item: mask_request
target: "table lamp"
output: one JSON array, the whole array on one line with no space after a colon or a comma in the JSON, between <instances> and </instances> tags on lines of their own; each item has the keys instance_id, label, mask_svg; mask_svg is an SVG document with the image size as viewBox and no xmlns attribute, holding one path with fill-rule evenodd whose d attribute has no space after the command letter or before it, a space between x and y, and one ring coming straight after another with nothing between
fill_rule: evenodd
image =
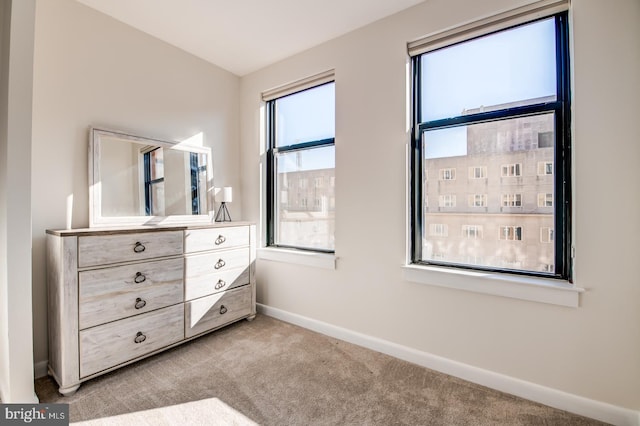
<instances>
[{"instance_id":1,"label":"table lamp","mask_svg":"<svg viewBox=\"0 0 640 426\"><path fill-rule=\"evenodd\" d=\"M221 188L214 188L214 201L221 203L215 217L215 222L221 222L232 221L228 210L226 206L226 202L232 202L232 187L225 187Z\"/></svg>"}]
</instances>

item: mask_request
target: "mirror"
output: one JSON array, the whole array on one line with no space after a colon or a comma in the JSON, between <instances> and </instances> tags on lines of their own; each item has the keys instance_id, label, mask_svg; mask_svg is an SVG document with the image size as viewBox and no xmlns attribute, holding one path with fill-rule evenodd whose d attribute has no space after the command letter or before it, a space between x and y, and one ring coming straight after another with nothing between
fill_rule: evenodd
<instances>
[{"instance_id":1,"label":"mirror","mask_svg":"<svg viewBox=\"0 0 640 426\"><path fill-rule=\"evenodd\" d=\"M169 142L102 129L92 128L90 132L89 176L90 192L90 226L127 225L146 225L188 222L211 222L209 212L213 210L211 197L212 179L211 154L210 148Z\"/></svg>"}]
</instances>

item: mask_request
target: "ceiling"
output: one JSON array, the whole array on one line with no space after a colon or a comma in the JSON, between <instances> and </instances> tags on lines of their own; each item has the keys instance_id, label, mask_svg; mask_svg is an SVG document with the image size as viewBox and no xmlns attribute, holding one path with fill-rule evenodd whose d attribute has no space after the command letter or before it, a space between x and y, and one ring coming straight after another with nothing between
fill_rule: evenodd
<instances>
[{"instance_id":1,"label":"ceiling","mask_svg":"<svg viewBox=\"0 0 640 426\"><path fill-rule=\"evenodd\" d=\"M290 56L424 1L420 0L168 0L76 0L86 5L240 76L247 74Z\"/></svg>"}]
</instances>

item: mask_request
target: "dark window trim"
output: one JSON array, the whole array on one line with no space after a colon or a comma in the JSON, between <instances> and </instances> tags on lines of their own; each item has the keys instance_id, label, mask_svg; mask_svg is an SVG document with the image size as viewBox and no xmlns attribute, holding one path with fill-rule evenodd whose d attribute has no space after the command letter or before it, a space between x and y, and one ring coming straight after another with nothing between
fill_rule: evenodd
<instances>
[{"instance_id":1,"label":"dark window trim","mask_svg":"<svg viewBox=\"0 0 640 426\"><path fill-rule=\"evenodd\" d=\"M293 144L285 146L276 147L276 127L275 123L276 113L276 100L328 84L335 84L334 80L317 85L273 99L266 101L266 137L267 141L266 162L266 246L268 247L289 249L310 252L333 254L335 250L294 246L279 244L275 243L276 216L275 212L276 204L276 194L275 187L277 180L275 162L277 153L292 152L330 146L335 146L335 138L330 138Z\"/></svg>"},{"instance_id":2,"label":"dark window trim","mask_svg":"<svg viewBox=\"0 0 640 426\"><path fill-rule=\"evenodd\" d=\"M152 203L152 193L151 189L153 185L159 183L164 182L164 176L153 180L151 178L151 152L155 151L163 148L159 147L146 152L143 155L144 162L145 194L145 215L150 216L152 215L151 209Z\"/></svg>"},{"instance_id":3,"label":"dark window trim","mask_svg":"<svg viewBox=\"0 0 640 426\"><path fill-rule=\"evenodd\" d=\"M420 122L422 106L421 101L421 54L412 57L412 107L413 124L410 150L410 210L411 260L414 264L431 265L533 276L563 279L572 281L572 260L571 215L572 211L571 186L571 119L570 94L568 12L562 12L557 14L529 21L509 28L516 27L552 17L555 21L556 35L556 66L557 80L556 101L468 115L426 122ZM421 141L421 133L428 129L450 127L540 114L553 112L555 116L554 185L555 239L555 271L550 274L531 271L515 270L454 263L422 260L422 230L425 225L423 215L422 195L424 190L422 181L423 165ZM506 28L493 33L497 33L510 29ZM457 44L453 43L447 47Z\"/></svg>"},{"instance_id":4,"label":"dark window trim","mask_svg":"<svg viewBox=\"0 0 640 426\"><path fill-rule=\"evenodd\" d=\"M202 197L206 197L206 194L202 194L200 188L200 173L206 170L206 164L202 165L199 165L199 160L200 154L194 152L190 152L190 166L191 188L191 195L192 215L204 214L201 211Z\"/></svg>"}]
</instances>

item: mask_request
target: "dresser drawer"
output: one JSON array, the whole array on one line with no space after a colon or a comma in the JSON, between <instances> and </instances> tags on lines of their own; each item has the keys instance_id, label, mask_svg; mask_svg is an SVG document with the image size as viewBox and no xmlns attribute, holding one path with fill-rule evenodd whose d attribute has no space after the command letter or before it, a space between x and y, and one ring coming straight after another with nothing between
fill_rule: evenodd
<instances>
[{"instance_id":1,"label":"dresser drawer","mask_svg":"<svg viewBox=\"0 0 640 426\"><path fill-rule=\"evenodd\" d=\"M128 265L79 272L79 328L83 329L182 302L183 298L183 290L184 262L182 258L146 262Z\"/></svg>"},{"instance_id":2,"label":"dresser drawer","mask_svg":"<svg viewBox=\"0 0 640 426\"><path fill-rule=\"evenodd\" d=\"M202 251L222 249L245 246L249 245L249 226L238 226L236 227L226 227L203 229L193 229L185 231L185 252L190 253Z\"/></svg>"},{"instance_id":3,"label":"dresser drawer","mask_svg":"<svg viewBox=\"0 0 640 426\"><path fill-rule=\"evenodd\" d=\"M183 303L151 312L81 331L79 335L80 357L80 377L82 378L136 358L177 342L184 338L184 314Z\"/></svg>"},{"instance_id":4,"label":"dresser drawer","mask_svg":"<svg viewBox=\"0 0 640 426\"><path fill-rule=\"evenodd\" d=\"M251 314L252 310L252 295L250 286L244 286L239 288L190 301L185 304L185 337L188 338L199 334L211 329L216 328Z\"/></svg>"},{"instance_id":5,"label":"dresser drawer","mask_svg":"<svg viewBox=\"0 0 640 426\"><path fill-rule=\"evenodd\" d=\"M209 295L215 293L232 289L250 283L250 275L248 267L231 269L226 271L208 274L206 273L199 275L190 277L185 280L185 300L190 300Z\"/></svg>"},{"instance_id":6,"label":"dresser drawer","mask_svg":"<svg viewBox=\"0 0 640 426\"><path fill-rule=\"evenodd\" d=\"M122 262L144 260L159 257L181 255L183 251L183 231L163 231L159 232L131 233L107 235L83 236L78 237L78 268Z\"/></svg>"},{"instance_id":7,"label":"dresser drawer","mask_svg":"<svg viewBox=\"0 0 640 426\"><path fill-rule=\"evenodd\" d=\"M249 283L249 248L243 248L198 255L192 255L185 258L185 299L188 300L228 289Z\"/></svg>"}]
</instances>

